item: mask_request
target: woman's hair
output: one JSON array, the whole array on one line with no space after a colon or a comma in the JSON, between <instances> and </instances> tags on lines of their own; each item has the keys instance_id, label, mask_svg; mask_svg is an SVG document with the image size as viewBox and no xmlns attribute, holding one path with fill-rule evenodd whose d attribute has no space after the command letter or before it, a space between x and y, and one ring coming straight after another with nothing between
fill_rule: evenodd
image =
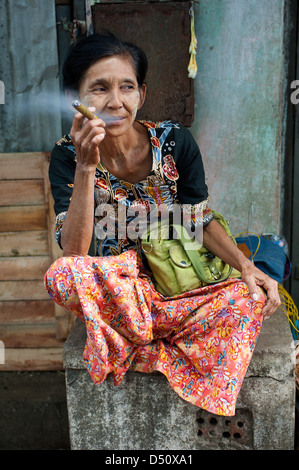
<instances>
[{"instance_id":1,"label":"woman's hair","mask_svg":"<svg viewBox=\"0 0 299 470\"><path fill-rule=\"evenodd\" d=\"M63 66L63 88L71 90L78 91L82 80L88 68L100 59L117 55L130 57L134 65L137 80L139 87L143 84L145 80L148 65L147 58L143 50L133 44L122 41L112 35L105 35L93 34L82 39L71 49Z\"/></svg>"}]
</instances>

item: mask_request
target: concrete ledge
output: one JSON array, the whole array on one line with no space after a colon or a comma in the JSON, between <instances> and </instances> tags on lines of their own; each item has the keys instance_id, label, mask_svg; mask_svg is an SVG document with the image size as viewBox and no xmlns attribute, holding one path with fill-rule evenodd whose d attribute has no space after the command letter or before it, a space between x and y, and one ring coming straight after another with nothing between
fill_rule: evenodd
<instances>
[{"instance_id":1,"label":"concrete ledge","mask_svg":"<svg viewBox=\"0 0 299 470\"><path fill-rule=\"evenodd\" d=\"M214 415L184 401L173 391L165 377L159 373L147 374L129 371L120 386L115 387L110 375L102 385L95 386L85 368L82 357L86 336L85 325L77 319L64 348L64 364L66 371L66 382L71 444L71 449L140 450L244 449L272 449L287 450L294 449L295 391L294 368L295 360L294 345L288 321L284 313L280 310L268 320L264 322L251 363L248 369L237 403L236 416L227 418Z\"/></svg>"}]
</instances>

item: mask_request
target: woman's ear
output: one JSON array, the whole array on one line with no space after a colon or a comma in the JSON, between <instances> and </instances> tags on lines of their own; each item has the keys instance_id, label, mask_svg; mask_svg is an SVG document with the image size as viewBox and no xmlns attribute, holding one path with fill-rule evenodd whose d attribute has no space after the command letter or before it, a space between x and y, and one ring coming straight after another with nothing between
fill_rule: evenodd
<instances>
[{"instance_id":1,"label":"woman's ear","mask_svg":"<svg viewBox=\"0 0 299 470\"><path fill-rule=\"evenodd\" d=\"M143 105L145 101L146 94L147 88L145 83L143 83L142 86L139 87L140 100L139 104L138 109L142 109L141 108Z\"/></svg>"}]
</instances>

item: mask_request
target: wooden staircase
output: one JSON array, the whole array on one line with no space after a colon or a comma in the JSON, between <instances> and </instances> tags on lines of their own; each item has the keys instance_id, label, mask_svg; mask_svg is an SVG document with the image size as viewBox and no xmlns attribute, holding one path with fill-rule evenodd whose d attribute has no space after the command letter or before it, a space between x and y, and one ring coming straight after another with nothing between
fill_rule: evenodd
<instances>
[{"instance_id":1,"label":"wooden staircase","mask_svg":"<svg viewBox=\"0 0 299 470\"><path fill-rule=\"evenodd\" d=\"M45 152L38 153L18 153L0 154L0 340L4 350L4 363L0 363L0 371L21 370L58 370L63 368L62 357L63 344L73 324L72 314L58 306L49 298L43 283L44 275L51 263L62 254L54 238L54 225L55 219L48 175L48 170L50 154Z\"/></svg>"}]
</instances>

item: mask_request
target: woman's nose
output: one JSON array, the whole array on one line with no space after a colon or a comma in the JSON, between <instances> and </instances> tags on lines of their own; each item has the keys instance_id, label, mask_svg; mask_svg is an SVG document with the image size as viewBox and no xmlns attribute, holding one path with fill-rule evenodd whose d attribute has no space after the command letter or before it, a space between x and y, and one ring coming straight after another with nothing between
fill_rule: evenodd
<instances>
[{"instance_id":1,"label":"woman's nose","mask_svg":"<svg viewBox=\"0 0 299 470\"><path fill-rule=\"evenodd\" d=\"M119 90L113 89L115 90L111 90L109 95L108 104L107 102L108 107L115 108L119 108L122 106L122 102Z\"/></svg>"}]
</instances>

